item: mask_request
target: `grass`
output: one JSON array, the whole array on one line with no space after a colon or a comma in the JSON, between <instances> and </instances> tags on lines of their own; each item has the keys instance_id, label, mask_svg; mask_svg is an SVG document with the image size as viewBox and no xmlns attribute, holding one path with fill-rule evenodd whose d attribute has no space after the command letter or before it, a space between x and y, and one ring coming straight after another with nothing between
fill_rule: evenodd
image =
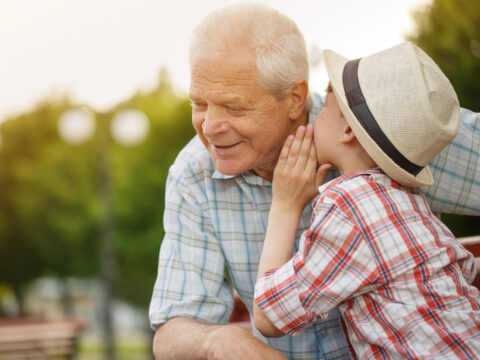
<instances>
[{"instance_id":1,"label":"grass","mask_svg":"<svg viewBox=\"0 0 480 360\"><path fill-rule=\"evenodd\" d=\"M129 337L127 338L116 339L115 351L116 355L115 360L152 360L151 345L149 341L146 337ZM76 360L101 360L105 359L104 352L104 347L100 338L94 337L96 338L84 338L80 339Z\"/></svg>"}]
</instances>

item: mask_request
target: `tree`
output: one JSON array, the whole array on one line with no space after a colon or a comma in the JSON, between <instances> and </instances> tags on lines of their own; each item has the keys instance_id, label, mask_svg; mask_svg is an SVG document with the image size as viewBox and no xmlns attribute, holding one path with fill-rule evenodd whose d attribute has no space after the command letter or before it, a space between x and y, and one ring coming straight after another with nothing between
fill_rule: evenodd
<instances>
[{"instance_id":1,"label":"tree","mask_svg":"<svg viewBox=\"0 0 480 360\"><path fill-rule=\"evenodd\" d=\"M480 108L479 94L480 86L480 39L480 5L479 1L463 0L433 0L429 6L422 10L418 10L414 15L416 26L415 34L408 38L415 42L431 56L450 80L456 90L462 106L478 112Z\"/></svg>"},{"instance_id":2,"label":"tree","mask_svg":"<svg viewBox=\"0 0 480 360\"><path fill-rule=\"evenodd\" d=\"M91 260L94 251L92 231L95 227L92 209L92 190L89 184L90 173L88 165L88 151L74 152L59 140L56 123L60 113L69 105L67 101L46 101L40 104L33 110L19 115L2 124L2 138L4 139L0 153L0 228L0 283L7 284L13 288L21 309L23 291L28 282L42 275L51 275L63 278L77 274L94 274L96 267Z\"/></svg>"},{"instance_id":3,"label":"tree","mask_svg":"<svg viewBox=\"0 0 480 360\"><path fill-rule=\"evenodd\" d=\"M480 54L480 2L468 0L433 0L431 4L413 14L416 25L416 31L408 38L417 44L431 56L451 81L458 95L461 106L479 112L480 108ZM480 235L480 222L478 217L443 215L442 218L457 236Z\"/></svg>"},{"instance_id":4,"label":"tree","mask_svg":"<svg viewBox=\"0 0 480 360\"><path fill-rule=\"evenodd\" d=\"M100 130L92 139L81 145L69 145L60 140L57 124L60 116L65 110L76 106L69 101L49 99L2 124L0 129L3 141L0 151L0 284L6 284L13 288L21 304L22 292L31 280L46 275L62 279L70 277L99 277L100 225L104 205L99 197L99 152ZM107 114L95 114L99 124L108 125L116 111L127 108L142 110L150 120L150 133L144 144L128 149L108 140L106 145L111 158L109 169L113 187L113 238L117 259L117 296L146 310L151 296L156 273L159 248L164 234L162 218L163 214L165 185L168 170L179 150L194 136L189 100L184 96L175 94L168 80L168 75L163 68L158 87L148 93L139 93Z\"/></svg>"},{"instance_id":5,"label":"tree","mask_svg":"<svg viewBox=\"0 0 480 360\"><path fill-rule=\"evenodd\" d=\"M112 167L114 172L115 202L115 233L118 269L117 276L117 295L126 300L144 309L148 307L155 279L160 245L164 235L163 218L165 187L168 170L180 150L195 134L191 121L191 107L187 98L175 95L171 88L165 81L161 81L159 87L150 93L137 95L126 103L119 105L119 108L135 108L143 111L150 120L150 132L146 141L136 149L128 149L118 146L114 147L114 163Z\"/></svg>"}]
</instances>

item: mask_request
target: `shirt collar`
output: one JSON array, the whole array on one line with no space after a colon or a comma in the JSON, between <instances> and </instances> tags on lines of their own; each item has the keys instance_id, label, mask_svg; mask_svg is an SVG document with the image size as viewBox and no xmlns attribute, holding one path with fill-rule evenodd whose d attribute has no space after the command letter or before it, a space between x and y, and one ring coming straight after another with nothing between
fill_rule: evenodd
<instances>
[{"instance_id":1,"label":"shirt collar","mask_svg":"<svg viewBox=\"0 0 480 360\"><path fill-rule=\"evenodd\" d=\"M329 181L324 183L318 187L319 193L323 192L328 188L346 180L352 179L359 176L366 175L386 175L379 167L375 167L375 168L366 169L362 169L350 172L341 176L338 173L337 177Z\"/></svg>"},{"instance_id":2,"label":"shirt collar","mask_svg":"<svg viewBox=\"0 0 480 360\"><path fill-rule=\"evenodd\" d=\"M212 176L213 179L217 179L222 180L237 178L243 178L245 182L251 185L271 186L271 182L270 181L263 178L258 175L252 170L247 171L239 174L231 175L227 175L222 173L217 170L215 170Z\"/></svg>"},{"instance_id":3,"label":"shirt collar","mask_svg":"<svg viewBox=\"0 0 480 360\"><path fill-rule=\"evenodd\" d=\"M322 110L324 105L324 101L321 95L317 93L312 93L313 100L312 103L312 107L308 115L308 122L309 124L313 124L315 119L321 111Z\"/></svg>"},{"instance_id":4,"label":"shirt collar","mask_svg":"<svg viewBox=\"0 0 480 360\"><path fill-rule=\"evenodd\" d=\"M240 174L232 175L226 175L220 172L216 169L214 170L212 177L214 179L230 179L235 177L239 175Z\"/></svg>"}]
</instances>

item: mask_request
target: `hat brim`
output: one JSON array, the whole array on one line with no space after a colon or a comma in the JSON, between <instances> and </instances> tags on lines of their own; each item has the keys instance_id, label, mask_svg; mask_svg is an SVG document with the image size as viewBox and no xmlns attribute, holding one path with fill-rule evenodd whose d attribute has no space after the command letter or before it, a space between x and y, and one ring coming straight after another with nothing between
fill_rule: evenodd
<instances>
[{"instance_id":1,"label":"hat brim","mask_svg":"<svg viewBox=\"0 0 480 360\"><path fill-rule=\"evenodd\" d=\"M361 145L378 166L393 179L403 185L408 186L423 186L433 184L433 176L427 164L417 175L413 175L403 169L388 156L384 152L370 136L357 119L349 107L346 97L343 85L343 71L345 64L350 60L330 50L324 50L323 54L324 62L333 90L340 108L344 116Z\"/></svg>"}]
</instances>

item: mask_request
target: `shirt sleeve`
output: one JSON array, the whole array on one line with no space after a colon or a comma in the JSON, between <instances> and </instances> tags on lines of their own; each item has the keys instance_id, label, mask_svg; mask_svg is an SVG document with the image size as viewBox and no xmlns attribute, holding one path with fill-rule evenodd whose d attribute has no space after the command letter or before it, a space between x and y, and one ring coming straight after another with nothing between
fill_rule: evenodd
<instances>
[{"instance_id":1,"label":"shirt sleeve","mask_svg":"<svg viewBox=\"0 0 480 360\"><path fill-rule=\"evenodd\" d=\"M325 319L329 311L354 294L358 295L378 286L374 284L378 277L377 267L369 249L360 232L348 218L337 208L333 205L324 205L320 204L315 207L315 218L309 230L302 235L301 242L299 250L290 261L277 269L266 273L257 282L255 292L255 302L266 314L276 327L287 334L294 334L318 319Z\"/></svg>"},{"instance_id":2,"label":"shirt sleeve","mask_svg":"<svg viewBox=\"0 0 480 360\"><path fill-rule=\"evenodd\" d=\"M160 251L157 278L155 283L149 311L149 315L152 328L156 329L158 325L165 322L174 317L186 317L208 323L227 323L233 307L233 293L224 276L224 270L225 262L209 217L207 209L203 209L198 198L204 195L204 190L195 187L201 186L193 181L188 183L182 178L176 178L170 173L167 180L164 219L165 234Z\"/></svg>"},{"instance_id":3,"label":"shirt sleeve","mask_svg":"<svg viewBox=\"0 0 480 360\"><path fill-rule=\"evenodd\" d=\"M458 134L450 144L441 151L429 164L433 174L434 180L434 185L427 187L421 187L420 191L424 193L431 207L434 212L452 213L468 215L480 215L480 114L465 109L461 109L461 122Z\"/></svg>"}]
</instances>

